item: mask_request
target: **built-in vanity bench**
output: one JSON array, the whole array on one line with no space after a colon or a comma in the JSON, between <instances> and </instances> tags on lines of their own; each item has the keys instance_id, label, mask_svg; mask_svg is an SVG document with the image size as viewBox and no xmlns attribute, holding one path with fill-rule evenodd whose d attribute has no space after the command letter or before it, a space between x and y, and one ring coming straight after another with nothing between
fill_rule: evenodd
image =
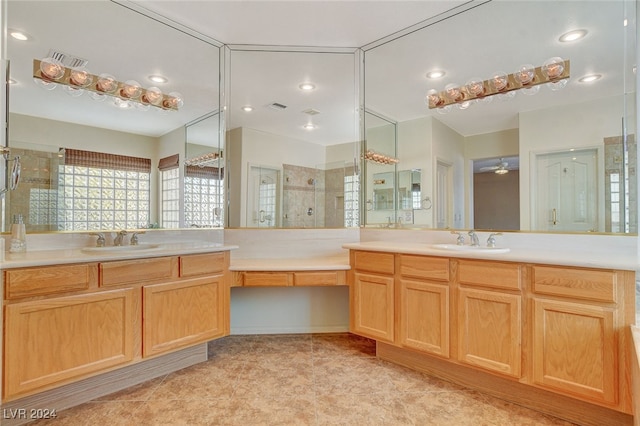
<instances>
[{"instance_id":1,"label":"built-in vanity bench","mask_svg":"<svg viewBox=\"0 0 640 426\"><path fill-rule=\"evenodd\" d=\"M321 257L308 257L296 258L292 257L282 258L244 258L238 259L232 258L230 268L233 275L232 286L256 287L307 286L326 286L347 285L346 273L350 268L348 254L343 256Z\"/></svg>"},{"instance_id":2,"label":"built-in vanity bench","mask_svg":"<svg viewBox=\"0 0 640 426\"><path fill-rule=\"evenodd\" d=\"M597 259L593 254L516 249L504 254L486 254L439 250L428 244L374 241L342 245L350 251L350 331L377 340L377 357L444 378L580 424L593 425L611 425L632 424L633 418L629 328L635 321L635 256Z\"/></svg>"},{"instance_id":3,"label":"built-in vanity bench","mask_svg":"<svg viewBox=\"0 0 640 426\"><path fill-rule=\"evenodd\" d=\"M235 246L195 242L161 245L157 249L92 251L88 253L81 250L36 251L9 255L2 265L4 326L2 391L3 411L29 414L31 409L58 409L62 409L205 360L207 356L206 342L229 334L230 252ZM18 422L33 419L18 416L12 419Z\"/></svg>"}]
</instances>

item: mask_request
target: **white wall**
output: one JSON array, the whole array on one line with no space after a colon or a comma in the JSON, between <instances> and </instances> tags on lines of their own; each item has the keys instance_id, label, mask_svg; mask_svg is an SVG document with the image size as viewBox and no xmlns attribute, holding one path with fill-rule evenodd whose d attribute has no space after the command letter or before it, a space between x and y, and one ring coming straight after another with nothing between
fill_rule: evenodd
<instances>
[{"instance_id":1,"label":"white wall","mask_svg":"<svg viewBox=\"0 0 640 426\"><path fill-rule=\"evenodd\" d=\"M452 211L453 219L449 223L449 227L454 228L462 228L468 225L465 215L464 155L464 137L434 118L433 118L433 152L432 161L434 173L433 178L435 183L435 171L438 160L443 161L452 165L453 177ZM434 206L439 201L434 199Z\"/></svg>"},{"instance_id":2,"label":"white wall","mask_svg":"<svg viewBox=\"0 0 640 426\"><path fill-rule=\"evenodd\" d=\"M559 106L533 111L521 113L519 118L520 126L520 222L522 230L530 230L532 225L531 211L533 186L530 178L534 166L535 154L548 152L565 151L572 148L602 148L604 145L603 138L622 135L623 99L619 96L578 104L574 104L569 107ZM603 159L598 158L598 182L604 182ZM600 201L604 193L600 188Z\"/></svg>"}]
</instances>

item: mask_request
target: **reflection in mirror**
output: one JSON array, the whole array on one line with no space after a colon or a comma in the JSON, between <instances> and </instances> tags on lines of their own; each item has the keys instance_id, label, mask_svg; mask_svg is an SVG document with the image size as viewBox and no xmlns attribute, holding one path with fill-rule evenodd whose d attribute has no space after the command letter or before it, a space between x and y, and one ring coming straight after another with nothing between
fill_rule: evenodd
<instances>
[{"instance_id":1,"label":"reflection in mirror","mask_svg":"<svg viewBox=\"0 0 640 426\"><path fill-rule=\"evenodd\" d=\"M428 211L420 225L433 228L468 228L554 232L637 232L635 157L635 63L636 3L632 1L556 1L550 9L535 1L491 2L464 6L439 20L363 47L365 59L365 107L396 123L397 151L400 170L422 169L421 195L433 201L433 209ZM570 75L564 88L541 85L533 89L519 90L452 105L448 108L430 108L423 100L430 89L440 93L450 85L460 88L472 80L490 80L493 75L514 73L523 63L541 66L552 56L570 60ZM484 173L484 178L503 179L500 183L492 183L487 191L497 193L508 178L518 190L499 201L475 191L473 163L487 160L496 163L515 156L520 167L505 174ZM387 226L400 207L383 215L367 214L366 225ZM559 37L571 29L587 29L587 37L571 42L560 42ZM367 200L373 200L374 173L367 173L363 185ZM432 80L426 75L435 70L444 71L444 76ZM473 49L467 49L469 32L474 34ZM366 114L365 126L370 133L372 116ZM600 77L589 82L582 78L596 73ZM500 25L486 26L486 22L500 21ZM487 214L493 214L493 220L486 221ZM561 161L556 156L568 157Z\"/></svg>"},{"instance_id":2,"label":"reflection in mirror","mask_svg":"<svg viewBox=\"0 0 640 426\"><path fill-rule=\"evenodd\" d=\"M10 77L16 82L10 86L9 107L9 147L24 158L23 179L17 189L8 193L5 200L3 231L14 214L23 214L28 231L114 229L157 226L163 220L159 197L159 159L177 155L182 162L185 158L185 125L218 109L219 47L214 41L198 38L188 31L165 25L162 17L149 17L135 11L135 6L125 7L115 2L82 2L83 14L97 19L78 19L77 2L53 1L7 2L7 26L28 33L28 40L7 39L7 56L11 64ZM112 96L42 80L34 81L34 61L55 56L66 68L85 67L92 75L111 74L119 82L135 80L143 89L139 98L136 92L123 87ZM155 105L151 97L153 85L165 94L180 92L185 103L177 109L169 111ZM144 172L130 165L145 162ZM57 156L61 148L74 155ZM136 48L128 48L126 43L134 43Z\"/></svg>"},{"instance_id":3,"label":"reflection in mirror","mask_svg":"<svg viewBox=\"0 0 640 426\"><path fill-rule=\"evenodd\" d=\"M228 53L229 75L228 131L224 149L230 172L227 222L230 227L283 227L290 228L359 226L358 201L359 182L355 160L359 155L356 84L357 60L354 50L333 49L294 50L230 46Z\"/></svg>"}]
</instances>

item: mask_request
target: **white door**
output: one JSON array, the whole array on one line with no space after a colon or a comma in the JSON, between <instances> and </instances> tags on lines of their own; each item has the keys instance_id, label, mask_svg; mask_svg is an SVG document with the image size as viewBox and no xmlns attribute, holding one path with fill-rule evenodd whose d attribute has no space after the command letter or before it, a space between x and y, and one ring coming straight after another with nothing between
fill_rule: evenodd
<instances>
[{"instance_id":1,"label":"white door","mask_svg":"<svg viewBox=\"0 0 640 426\"><path fill-rule=\"evenodd\" d=\"M279 207L279 184L280 170L258 166L251 166L249 171L248 210L247 215L249 223L248 226L255 227L275 227L279 224L277 222Z\"/></svg>"},{"instance_id":2,"label":"white door","mask_svg":"<svg viewBox=\"0 0 640 426\"><path fill-rule=\"evenodd\" d=\"M436 196L434 201L434 205L436 216L436 228L441 229L449 228L451 225L451 206L452 202L451 191L451 179L452 165L439 161L437 161L436 170Z\"/></svg>"},{"instance_id":3,"label":"white door","mask_svg":"<svg viewBox=\"0 0 640 426\"><path fill-rule=\"evenodd\" d=\"M546 231L569 231L586 232L598 230L597 219L597 150L593 149L537 155L537 201L535 230Z\"/></svg>"}]
</instances>

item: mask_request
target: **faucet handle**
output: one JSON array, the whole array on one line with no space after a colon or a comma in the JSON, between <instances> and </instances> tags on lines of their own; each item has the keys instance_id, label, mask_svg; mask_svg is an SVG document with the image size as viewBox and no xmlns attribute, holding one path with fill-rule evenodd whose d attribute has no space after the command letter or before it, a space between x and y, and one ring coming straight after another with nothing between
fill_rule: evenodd
<instances>
[{"instance_id":1,"label":"faucet handle","mask_svg":"<svg viewBox=\"0 0 640 426\"><path fill-rule=\"evenodd\" d=\"M104 233L90 233L89 235L98 237L96 243L96 247L104 247L106 242L105 238Z\"/></svg>"},{"instance_id":2,"label":"faucet handle","mask_svg":"<svg viewBox=\"0 0 640 426\"><path fill-rule=\"evenodd\" d=\"M451 234L458 235L456 242L457 245L464 245L465 239L464 240L464 236L462 233L455 231L451 231Z\"/></svg>"},{"instance_id":3,"label":"faucet handle","mask_svg":"<svg viewBox=\"0 0 640 426\"><path fill-rule=\"evenodd\" d=\"M130 245L138 245L139 241L138 240L138 235L141 234L145 234L145 231L135 231L134 233L133 231L130 241Z\"/></svg>"},{"instance_id":4,"label":"faucet handle","mask_svg":"<svg viewBox=\"0 0 640 426\"><path fill-rule=\"evenodd\" d=\"M491 233L488 238L487 241L487 247L494 248L496 245L496 241L495 236L498 236L503 234L501 232L497 232L495 233Z\"/></svg>"}]
</instances>

